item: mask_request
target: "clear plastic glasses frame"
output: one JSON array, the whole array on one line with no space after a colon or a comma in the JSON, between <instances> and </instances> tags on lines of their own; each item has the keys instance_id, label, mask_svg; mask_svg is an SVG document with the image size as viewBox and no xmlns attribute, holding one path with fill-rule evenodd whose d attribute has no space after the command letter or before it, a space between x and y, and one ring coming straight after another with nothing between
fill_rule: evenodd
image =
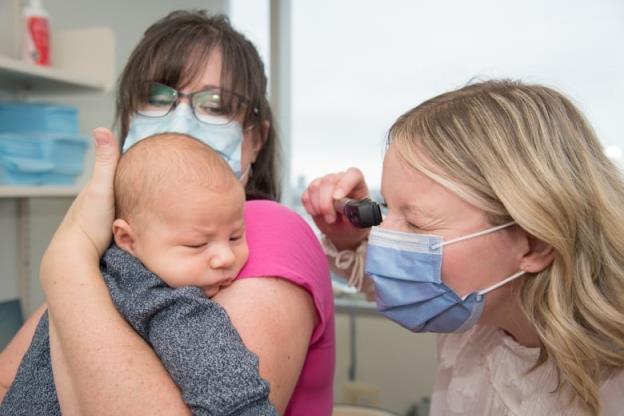
<instances>
[{"instance_id":1,"label":"clear plastic glasses frame","mask_svg":"<svg viewBox=\"0 0 624 416\"><path fill-rule=\"evenodd\" d=\"M165 116L177 107L181 99L187 99L195 117L202 122L215 125L224 125L229 123L240 115L244 115L250 101L243 96L218 87L209 87L190 93L183 93L162 83L152 82L147 85L146 98L137 112L144 116L157 118ZM258 110L254 108L252 113L257 114Z\"/></svg>"}]
</instances>

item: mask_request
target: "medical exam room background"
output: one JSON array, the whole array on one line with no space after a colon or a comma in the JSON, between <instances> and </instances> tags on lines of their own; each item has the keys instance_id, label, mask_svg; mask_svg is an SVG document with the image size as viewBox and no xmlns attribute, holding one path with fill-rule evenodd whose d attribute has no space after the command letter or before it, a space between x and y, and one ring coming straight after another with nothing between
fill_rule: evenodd
<instances>
[{"instance_id":1,"label":"medical exam room background","mask_svg":"<svg viewBox=\"0 0 624 416\"><path fill-rule=\"evenodd\" d=\"M288 187L284 202L302 213L298 197L312 178L353 165L363 169L373 190L379 189L385 133L397 116L427 98L475 79L506 77L541 83L564 90L588 116L610 157L622 164L623 132L624 62L622 44L624 37L624 3L620 0L550 0L546 1L442 0L438 1L306 0L279 1L259 0L99 1L91 0L43 0L50 15L52 30L104 26L112 29L115 39L115 77L120 72L129 54L147 26L175 8L199 8L230 14L233 24L257 43L268 69L280 77L271 80L279 97L278 122L283 132ZM363 387L361 400L377 400L380 406L405 415L412 405L430 394L435 374L435 345L433 335L409 333L390 322L370 314L357 315L357 356L356 381ZM24 200L0 196L0 302L20 298L26 314L43 301L36 274L40 257L72 198L27 198L27 217L20 220ZM113 92L45 95L14 93L0 89L0 98L38 99L74 105L80 109L80 127L85 136L96 126L113 123ZM337 361L335 391L337 402L347 400L350 351L348 314L337 313ZM0 56L15 56L20 29L13 9L18 0L0 0ZM270 5L277 7L280 18L279 41L271 43ZM28 276L22 275L26 261ZM85 169L90 171L91 156ZM5 318L0 314L0 329ZM1 343L7 334L0 334Z\"/></svg>"}]
</instances>

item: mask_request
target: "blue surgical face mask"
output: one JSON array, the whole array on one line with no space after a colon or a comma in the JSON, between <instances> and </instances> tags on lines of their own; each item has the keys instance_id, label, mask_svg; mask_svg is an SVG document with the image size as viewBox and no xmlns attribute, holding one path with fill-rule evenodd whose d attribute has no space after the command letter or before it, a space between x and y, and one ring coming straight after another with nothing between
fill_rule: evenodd
<instances>
[{"instance_id":1,"label":"blue surgical face mask","mask_svg":"<svg viewBox=\"0 0 624 416\"><path fill-rule=\"evenodd\" d=\"M462 298L441 281L442 247L503 229L515 223L511 222L500 226L444 242L441 236L399 232L375 227L370 232L366 262L366 272L374 279L378 309L383 315L413 332L437 332L441 333L462 332L470 328L479 320L484 306L485 294L521 276L524 272L519 272L486 289L473 292Z\"/></svg>"},{"instance_id":2,"label":"blue surgical face mask","mask_svg":"<svg viewBox=\"0 0 624 416\"><path fill-rule=\"evenodd\" d=\"M160 117L152 117L136 114L130 120L129 131L123 146L123 152L127 151L130 147L139 141L150 136L161 133L180 133L194 137L208 145L222 156L232 169L237 177L241 178L241 148L243 137L243 130L241 124L235 121L222 125L215 125L202 122L195 117L189 105L185 103L181 103L167 115Z\"/></svg>"}]
</instances>

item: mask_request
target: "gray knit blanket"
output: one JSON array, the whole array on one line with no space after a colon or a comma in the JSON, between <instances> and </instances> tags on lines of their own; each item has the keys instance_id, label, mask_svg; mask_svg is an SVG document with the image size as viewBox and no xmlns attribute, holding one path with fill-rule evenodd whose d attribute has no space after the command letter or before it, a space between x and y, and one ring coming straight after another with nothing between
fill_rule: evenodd
<instances>
[{"instance_id":1,"label":"gray knit blanket","mask_svg":"<svg viewBox=\"0 0 624 416\"><path fill-rule=\"evenodd\" d=\"M224 415L265 416L276 415L276 411L268 401L269 385L259 376L258 358L246 348L223 308L206 297L198 287L171 288L147 269L133 256L113 245L107 251L101 260L101 270L113 300L118 310L132 326L152 347L181 391L185 402L195 415ZM54 384L50 357L48 320L47 311L39 322L30 346L18 369L16 377L0 406L0 416L61 415Z\"/></svg>"}]
</instances>

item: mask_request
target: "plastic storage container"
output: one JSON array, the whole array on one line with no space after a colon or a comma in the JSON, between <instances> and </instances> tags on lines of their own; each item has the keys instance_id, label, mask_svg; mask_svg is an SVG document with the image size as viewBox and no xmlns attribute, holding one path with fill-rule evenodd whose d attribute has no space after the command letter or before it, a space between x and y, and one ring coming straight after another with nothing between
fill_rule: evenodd
<instances>
[{"instance_id":1,"label":"plastic storage container","mask_svg":"<svg viewBox=\"0 0 624 416\"><path fill-rule=\"evenodd\" d=\"M71 185L82 172L84 164L84 158L89 142L78 135L78 111L74 107L46 104L30 103L0 103L0 183L12 185Z\"/></svg>"},{"instance_id":2,"label":"plastic storage container","mask_svg":"<svg viewBox=\"0 0 624 416\"><path fill-rule=\"evenodd\" d=\"M35 133L23 134L0 133L0 181L6 184L15 185L70 185L74 183L76 177L80 175L83 169L85 154L89 143L83 138L67 136Z\"/></svg>"},{"instance_id":3,"label":"plastic storage container","mask_svg":"<svg viewBox=\"0 0 624 416\"><path fill-rule=\"evenodd\" d=\"M79 134L78 125L78 111L75 107L38 103L0 103L0 132L17 133L30 133L34 132L47 133L56 133L76 136Z\"/></svg>"}]
</instances>

